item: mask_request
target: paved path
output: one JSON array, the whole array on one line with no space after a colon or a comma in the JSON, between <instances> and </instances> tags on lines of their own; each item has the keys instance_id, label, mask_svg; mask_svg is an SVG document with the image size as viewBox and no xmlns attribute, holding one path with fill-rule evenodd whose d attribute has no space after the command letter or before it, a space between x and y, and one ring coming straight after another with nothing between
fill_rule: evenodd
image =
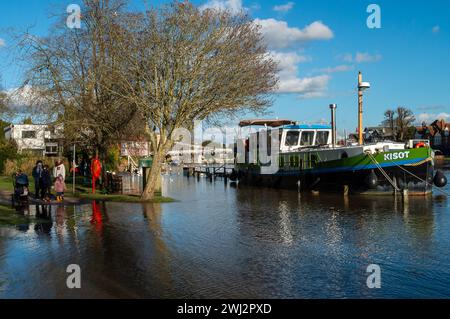
<instances>
[{"instance_id":1,"label":"paved path","mask_svg":"<svg viewBox=\"0 0 450 319\"><path fill-rule=\"evenodd\" d=\"M54 206L69 205L82 205L89 204L93 201L89 199L82 199L70 197L65 197L64 201L62 202L58 202L54 201L48 202L42 200L38 200L31 197L29 199L29 204L32 205L50 205ZM8 206L12 204L12 192L1 190L0 191L0 204Z\"/></svg>"}]
</instances>

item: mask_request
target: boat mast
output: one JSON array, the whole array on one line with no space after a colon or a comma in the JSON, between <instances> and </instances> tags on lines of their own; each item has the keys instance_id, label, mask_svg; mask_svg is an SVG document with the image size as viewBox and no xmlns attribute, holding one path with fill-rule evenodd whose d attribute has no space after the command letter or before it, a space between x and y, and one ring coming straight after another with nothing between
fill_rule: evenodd
<instances>
[{"instance_id":1,"label":"boat mast","mask_svg":"<svg viewBox=\"0 0 450 319\"><path fill-rule=\"evenodd\" d=\"M362 74L359 70L358 79L358 125L359 141L359 145L363 145L363 136L362 132L363 120L363 93L360 87L362 82Z\"/></svg>"},{"instance_id":2,"label":"boat mast","mask_svg":"<svg viewBox=\"0 0 450 319\"><path fill-rule=\"evenodd\" d=\"M361 71L359 71L358 78L358 125L359 141L359 145L364 145L363 134L363 91L371 87L369 82L363 82L362 75Z\"/></svg>"}]
</instances>

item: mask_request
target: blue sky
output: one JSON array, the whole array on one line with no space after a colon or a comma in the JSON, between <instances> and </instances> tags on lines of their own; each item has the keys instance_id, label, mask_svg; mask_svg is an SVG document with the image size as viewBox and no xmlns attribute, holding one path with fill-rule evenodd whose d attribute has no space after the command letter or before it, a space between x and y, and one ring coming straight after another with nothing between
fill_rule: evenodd
<instances>
[{"instance_id":1,"label":"blue sky","mask_svg":"<svg viewBox=\"0 0 450 319\"><path fill-rule=\"evenodd\" d=\"M438 116L450 119L450 1L444 0L415 1L397 0L346 1L314 0L289 1L279 0L211 0L192 2L202 5L226 8L231 10L244 9L262 25L266 40L272 53L280 62L282 69L280 76L280 91L275 97L275 103L271 109L273 117L286 118L311 123L329 119L328 104L338 103L338 124L340 129L355 130L357 123L357 104L356 91L357 71L362 70L365 80L371 82L372 88L365 94L364 119L366 125L377 125L382 120L385 109L405 105L413 110L419 122L425 120L429 121ZM35 0L2 1L0 6L0 73L3 78L3 86L8 89L16 87L21 81L21 70L13 61L11 40L7 28L22 29L32 26L34 33L45 35L52 23L50 13L64 12L67 5L81 1ZM381 29L368 29L366 22L369 15L366 10L370 3L377 3L381 9ZM141 8L142 0L133 0L132 7ZM165 1L147 1L156 5Z\"/></svg>"}]
</instances>

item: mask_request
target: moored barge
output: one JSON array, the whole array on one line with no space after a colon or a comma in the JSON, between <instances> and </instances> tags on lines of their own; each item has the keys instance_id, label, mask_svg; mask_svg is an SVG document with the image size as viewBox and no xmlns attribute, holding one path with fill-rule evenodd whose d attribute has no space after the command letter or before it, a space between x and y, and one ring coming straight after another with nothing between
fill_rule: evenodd
<instances>
[{"instance_id":1,"label":"moored barge","mask_svg":"<svg viewBox=\"0 0 450 319\"><path fill-rule=\"evenodd\" d=\"M332 115L331 125L298 125L289 120L247 120L240 123L240 127L255 126L264 126L264 129L253 133L247 138L239 141L241 148L245 150L243 155L236 154L236 168L232 179L237 179L243 184L258 186L295 189L302 191L336 191L348 194L365 194L384 195L388 194L425 195L432 193L433 186L444 187L448 182L443 172L434 168L434 153L428 140L410 140L404 143L385 141L366 145L362 138L362 91L371 85L363 81L359 73L359 131L360 139L358 145L337 145L336 140L336 105L330 105ZM269 144L273 142L275 137L278 147L275 154L271 154L270 164L260 160L260 147L264 144L269 153L274 151ZM267 166L273 167L276 160L276 169L267 174ZM248 147L252 144L256 147Z\"/></svg>"}]
</instances>

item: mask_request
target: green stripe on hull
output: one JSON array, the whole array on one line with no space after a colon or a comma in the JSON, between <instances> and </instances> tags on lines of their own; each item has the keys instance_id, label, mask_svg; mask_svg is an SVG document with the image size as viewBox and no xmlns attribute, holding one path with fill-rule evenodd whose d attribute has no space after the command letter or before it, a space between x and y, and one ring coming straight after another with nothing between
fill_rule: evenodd
<instances>
[{"instance_id":1,"label":"green stripe on hull","mask_svg":"<svg viewBox=\"0 0 450 319\"><path fill-rule=\"evenodd\" d=\"M280 155L280 169L279 173L288 172L293 173L301 171L302 173L315 172L340 171L350 171L367 169L371 169L377 166L368 154L362 154L342 159L326 161L320 161L320 151L314 152L289 154L290 161L283 160L286 154ZM398 150L379 153L372 156L381 167L386 167L398 165L408 165L419 163L431 157L431 148L416 148L412 149ZM254 164L238 164L239 168L255 171L260 171L260 165ZM297 158L308 156L308 158L316 158L316 160L309 161L305 163Z\"/></svg>"},{"instance_id":2,"label":"green stripe on hull","mask_svg":"<svg viewBox=\"0 0 450 319\"><path fill-rule=\"evenodd\" d=\"M373 156L380 166L384 167L396 165L413 164L418 163L431 157L431 149L427 148L419 148L417 149L411 149L394 151L379 153ZM315 167L310 170L335 169L342 169L346 170L359 169L368 169L375 165L371 157L365 154L354 156L354 157L331 161L317 163Z\"/></svg>"}]
</instances>

